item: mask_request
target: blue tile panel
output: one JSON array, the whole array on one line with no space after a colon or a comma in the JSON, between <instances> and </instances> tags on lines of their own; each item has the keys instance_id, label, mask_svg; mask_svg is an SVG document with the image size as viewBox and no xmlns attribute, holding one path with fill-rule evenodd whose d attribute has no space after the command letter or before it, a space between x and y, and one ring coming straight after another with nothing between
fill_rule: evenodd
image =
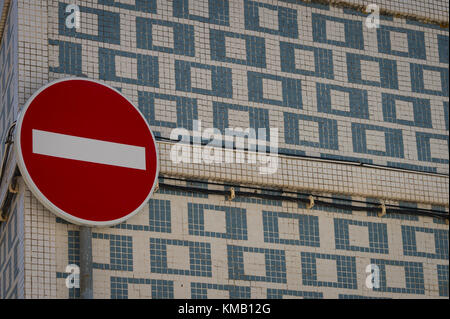
<instances>
[{"instance_id":1,"label":"blue tile panel","mask_svg":"<svg viewBox=\"0 0 450 319\"><path fill-rule=\"evenodd\" d=\"M281 71L286 72L305 75L312 76L321 77L329 79L334 79L333 68L333 61L332 50L320 48L285 42L280 41L280 51L281 67ZM314 61L315 71L306 70L297 68L295 63L296 55L296 51L308 51L313 52L314 56Z\"/></svg>"},{"instance_id":2,"label":"blue tile panel","mask_svg":"<svg viewBox=\"0 0 450 319\"><path fill-rule=\"evenodd\" d=\"M79 231L68 231L68 264L73 264L80 265L80 244ZM80 288L71 288L73 289L69 289L69 298L72 299L80 298Z\"/></svg>"},{"instance_id":3,"label":"blue tile panel","mask_svg":"<svg viewBox=\"0 0 450 319\"><path fill-rule=\"evenodd\" d=\"M385 127L378 126L367 124L356 123L352 123L353 149L355 153L359 153L370 154L380 156L391 157L404 158L403 135L401 129L396 129ZM377 150L372 150L368 148L367 143L367 130L374 131L384 132L385 140L385 151Z\"/></svg>"},{"instance_id":4,"label":"blue tile panel","mask_svg":"<svg viewBox=\"0 0 450 319\"><path fill-rule=\"evenodd\" d=\"M268 288L267 291L267 299L281 299L284 297L282 296L287 296L296 297L304 299L323 299L323 293L319 292L303 291L292 290L282 289L276 289Z\"/></svg>"},{"instance_id":5,"label":"blue tile panel","mask_svg":"<svg viewBox=\"0 0 450 319\"><path fill-rule=\"evenodd\" d=\"M82 48L81 44L63 41L49 40L49 45L54 46L58 46L59 56L58 55L59 67L50 67L49 70L51 72L58 73L62 73L70 75L80 76L84 76L82 73L82 53L81 55Z\"/></svg>"},{"instance_id":6,"label":"blue tile panel","mask_svg":"<svg viewBox=\"0 0 450 319\"><path fill-rule=\"evenodd\" d=\"M352 251L358 251L372 253L389 254L387 225L383 223L377 223L344 219L334 218L335 244L336 249L340 249ZM369 245L368 247L353 245L351 243L349 228L351 226L355 226L365 228L367 232L369 241Z\"/></svg>"},{"instance_id":7,"label":"blue tile panel","mask_svg":"<svg viewBox=\"0 0 450 319\"><path fill-rule=\"evenodd\" d=\"M275 6L263 3L246 0L244 1L245 29L250 30L257 31L287 37L298 38L297 10L295 10L281 6ZM262 25L261 13L260 13L263 8L268 10L272 14L278 18L278 26L274 25L272 28Z\"/></svg>"},{"instance_id":8,"label":"blue tile panel","mask_svg":"<svg viewBox=\"0 0 450 319\"><path fill-rule=\"evenodd\" d=\"M431 108L429 99L415 98L416 97L395 95L386 93L382 93L383 119L387 122L397 123L402 125L422 127L428 128L432 128ZM399 119L397 116L397 109L396 102L399 101L403 101L412 104L412 110L414 117L413 121L409 120Z\"/></svg>"},{"instance_id":9,"label":"blue tile panel","mask_svg":"<svg viewBox=\"0 0 450 319\"><path fill-rule=\"evenodd\" d=\"M247 35L243 34L228 32L220 30L210 29L210 41L211 59L217 61L227 62L263 68L266 68L266 56L265 39L261 37ZM229 38L235 38L245 40L245 47L239 48L245 52L246 59L242 59L232 58L227 56L226 39Z\"/></svg>"},{"instance_id":10,"label":"blue tile panel","mask_svg":"<svg viewBox=\"0 0 450 319\"><path fill-rule=\"evenodd\" d=\"M244 116L248 115L249 120L248 127L254 129L257 136L257 138L263 138L258 136L258 129L263 127L266 131L266 139L269 139L270 135L269 110L262 108L251 107L244 105L231 104L218 102L213 102L213 123L214 127L218 129L224 134L226 129L231 130L232 126L232 122L231 124L228 116L229 110L242 111ZM244 135L238 132L234 132L236 136Z\"/></svg>"},{"instance_id":11,"label":"blue tile panel","mask_svg":"<svg viewBox=\"0 0 450 319\"><path fill-rule=\"evenodd\" d=\"M416 139L418 155L418 160L421 161L433 162L437 163L448 164L449 160L445 158L437 158L432 156L431 152L431 148L430 139L442 140L447 142L447 150L449 143L449 137L446 135L435 134L422 132L416 132Z\"/></svg>"},{"instance_id":12,"label":"blue tile panel","mask_svg":"<svg viewBox=\"0 0 450 319\"><path fill-rule=\"evenodd\" d=\"M133 254L132 237L130 236L109 235L110 243L110 269L115 270L120 270L133 271ZM103 234L104 238L107 236ZM95 236L92 237L95 238Z\"/></svg>"},{"instance_id":13,"label":"blue tile panel","mask_svg":"<svg viewBox=\"0 0 450 319\"><path fill-rule=\"evenodd\" d=\"M342 288L349 289L357 289L356 257L351 256L346 256L330 254L326 254L307 252L301 252L302 283L306 286ZM337 281L335 282L325 281L318 278L317 271L317 267L318 259L332 260L336 262Z\"/></svg>"},{"instance_id":14,"label":"blue tile panel","mask_svg":"<svg viewBox=\"0 0 450 319\"><path fill-rule=\"evenodd\" d=\"M263 211L263 215L264 239L265 242L280 244L297 245L316 247L320 247L319 221L317 216L304 215L281 212L277 212ZM291 223L298 222L298 239L286 239L280 238L279 221L280 219L291 220Z\"/></svg>"},{"instance_id":15,"label":"blue tile panel","mask_svg":"<svg viewBox=\"0 0 450 319\"><path fill-rule=\"evenodd\" d=\"M384 53L399 56L425 60L426 58L425 41L424 32L420 31L389 26L381 25L377 30L378 50L380 53ZM391 36L392 32L406 34L407 38L408 49L407 52L398 51L391 48Z\"/></svg>"},{"instance_id":16,"label":"blue tile panel","mask_svg":"<svg viewBox=\"0 0 450 319\"><path fill-rule=\"evenodd\" d=\"M149 208L148 213L149 221L148 225L136 224L131 224L127 221L117 225L111 227L113 228L120 229L124 229L136 231L147 231L165 233L170 233L172 225L171 218L171 201L167 200L162 200L150 199L149 202ZM163 193L160 189L157 193Z\"/></svg>"},{"instance_id":17,"label":"blue tile panel","mask_svg":"<svg viewBox=\"0 0 450 319\"><path fill-rule=\"evenodd\" d=\"M429 259L443 259L448 260L449 256L449 241L449 234L448 230L427 228L423 227L412 226L406 225L402 225L402 230L403 252L405 256L410 256L423 257ZM434 238L434 245L435 247L434 252L430 252L418 251L417 245L416 236L418 232L422 233L431 234Z\"/></svg>"},{"instance_id":18,"label":"blue tile panel","mask_svg":"<svg viewBox=\"0 0 450 319\"><path fill-rule=\"evenodd\" d=\"M150 125L162 127L174 128L178 127L185 128L192 131L193 125L193 121L198 119L197 99L185 97L149 92L138 91L138 107ZM176 103L176 117L172 119L168 119L164 121L156 118L155 113L155 99Z\"/></svg>"},{"instance_id":19,"label":"blue tile panel","mask_svg":"<svg viewBox=\"0 0 450 319\"><path fill-rule=\"evenodd\" d=\"M133 238L129 236L107 234L97 233L92 233L92 238L95 239L108 240L110 248L110 262L109 264L93 262L93 269L115 270L128 271L133 271L133 247L132 242Z\"/></svg>"},{"instance_id":20,"label":"blue tile panel","mask_svg":"<svg viewBox=\"0 0 450 319\"><path fill-rule=\"evenodd\" d=\"M228 98L232 98L232 80L231 69L226 67L222 67L203 64L179 60L175 60L176 89L180 91L197 93L207 95ZM211 73L211 89L205 88L200 88L192 87L191 78L191 74L192 68L195 68L207 70Z\"/></svg>"},{"instance_id":21,"label":"blue tile panel","mask_svg":"<svg viewBox=\"0 0 450 319\"><path fill-rule=\"evenodd\" d=\"M425 295L425 290L423 264L418 262L413 262L392 260L376 259L371 259L371 264L374 264L378 266L380 270L380 288L373 288L374 291L387 292L391 293L412 294L418 294ZM393 283L387 282L386 271L386 266L400 267L404 270L405 276L405 280L406 286L402 288L400 287L393 287L389 285Z\"/></svg>"},{"instance_id":22,"label":"blue tile panel","mask_svg":"<svg viewBox=\"0 0 450 319\"><path fill-rule=\"evenodd\" d=\"M322 148L336 150L338 149L338 134L337 121L332 119L325 118L293 113L284 112L284 128L285 142L286 144L301 145L318 148ZM314 122L318 124L319 132L319 142L309 141L303 136L303 128L299 127L299 120Z\"/></svg>"},{"instance_id":23,"label":"blue tile panel","mask_svg":"<svg viewBox=\"0 0 450 319\"><path fill-rule=\"evenodd\" d=\"M208 17L200 16L189 13L189 0L173 0L173 16L178 18L182 18L211 24L224 25L229 25L229 0L208 0Z\"/></svg>"},{"instance_id":24,"label":"blue tile panel","mask_svg":"<svg viewBox=\"0 0 450 319\"><path fill-rule=\"evenodd\" d=\"M448 97L448 93L449 81L448 75L449 71L448 68L443 68L434 66L418 64L411 63L410 68L411 86L413 92L421 93L431 95L443 96ZM440 86L436 86L431 89L425 87L424 70L434 72L438 74L437 77L440 77Z\"/></svg>"},{"instance_id":25,"label":"blue tile panel","mask_svg":"<svg viewBox=\"0 0 450 319\"><path fill-rule=\"evenodd\" d=\"M320 83L316 83L317 101L317 108L318 112L338 115L364 119L369 119L368 98L366 90L351 88L330 84ZM331 97L332 91L345 92L349 97L349 105L332 105L332 101ZM340 106L348 107L350 111L346 111L335 109L333 108Z\"/></svg>"},{"instance_id":26,"label":"blue tile panel","mask_svg":"<svg viewBox=\"0 0 450 319\"><path fill-rule=\"evenodd\" d=\"M226 239L247 240L247 227L246 210L241 208L213 205L190 203L188 203L188 220L189 234L192 235L221 238ZM222 219L219 219L221 215L224 215L226 227L226 232L219 232L209 231L205 226L205 219L207 213L210 219L216 219L218 223L223 223Z\"/></svg>"},{"instance_id":27,"label":"blue tile panel","mask_svg":"<svg viewBox=\"0 0 450 319\"><path fill-rule=\"evenodd\" d=\"M445 297L449 297L449 265L437 265L438 284L439 288L439 296Z\"/></svg>"},{"instance_id":28,"label":"blue tile panel","mask_svg":"<svg viewBox=\"0 0 450 319\"><path fill-rule=\"evenodd\" d=\"M211 248L209 243L198 242L170 239L150 238L150 260L151 272L157 273L190 276L212 277L211 268ZM176 269L168 268L167 261L167 246L179 246L188 248L189 254L189 261L186 261L187 269Z\"/></svg>"},{"instance_id":29,"label":"blue tile panel","mask_svg":"<svg viewBox=\"0 0 450 319\"><path fill-rule=\"evenodd\" d=\"M111 293L110 298L113 299L128 299L129 295L129 284L138 285L146 285L149 292L147 295L151 295L152 299L174 299L174 286L173 281L167 280L147 279L120 277L110 276L110 289Z\"/></svg>"},{"instance_id":30,"label":"blue tile panel","mask_svg":"<svg viewBox=\"0 0 450 319\"><path fill-rule=\"evenodd\" d=\"M194 31L194 26L185 24L171 22L163 20L149 19L148 18L136 17L136 32L137 48L158 51L188 56L195 56ZM153 38L157 36L154 30L156 26L161 26L169 28L173 34L173 48L159 46L154 44ZM159 35L165 37L168 35Z\"/></svg>"},{"instance_id":31,"label":"blue tile panel","mask_svg":"<svg viewBox=\"0 0 450 319\"><path fill-rule=\"evenodd\" d=\"M316 13L312 13L312 18L313 38L314 42L324 43L333 45L338 46L362 50L364 49L364 42L362 28L362 22L353 20L340 18ZM345 41L340 41L328 39L327 34L331 31L327 29L327 21L330 21L344 25L345 35Z\"/></svg>"},{"instance_id":32,"label":"blue tile panel","mask_svg":"<svg viewBox=\"0 0 450 319\"><path fill-rule=\"evenodd\" d=\"M68 263L71 264L75 264L79 265L80 261L80 248L79 235L79 231L68 231Z\"/></svg>"},{"instance_id":33,"label":"blue tile panel","mask_svg":"<svg viewBox=\"0 0 450 319\"><path fill-rule=\"evenodd\" d=\"M398 89L397 64L395 60L381 58L358 54L351 53L347 53L346 56L348 81L351 83L362 84L372 86L385 88L392 89ZM361 61L367 61L377 63L379 68L380 80L378 81L363 79L362 72L371 72L371 70L365 70L361 68Z\"/></svg>"},{"instance_id":34,"label":"blue tile panel","mask_svg":"<svg viewBox=\"0 0 450 319\"><path fill-rule=\"evenodd\" d=\"M249 71L247 72L248 84L248 97L249 101L280 106L283 106L298 109L302 109L301 80L297 79L284 77L270 74L266 74ZM280 82L282 89L280 99L264 97L264 80L268 80Z\"/></svg>"},{"instance_id":35,"label":"blue tile panel","mask_svg":"<svg viewBox=\"0 0 450 319\"><path fill-rule=\"evenodd\" d=\"M104 48L99 48L99 77L101 80L121 82L131 84L155 87L159 87L159 75L158 58L154 56L132 53ZM133 59L136 61L137 67L137 78L130 78L122 77L117 75L116 57L123 57Z\"/></svg>"},{"instance_id":36,"label":"blue tile panel","mask_svg":"<svg viewBox=\"0 0 450 319\"><path fill-rule=\"evenodd\" d=\"M208 283L203 283L191 282L191 299L208 299L208 290L214 290L225 291L229 293L229 299L251 299L251 292L250 287L239 286L218 284Z\"/></svg>"},{"instance_id":37,"label":"blue tile panel","mask_svg":"<svg viewBox=\"0 0 450 319\"><path fill-rule=\"evenodd\" d=\"M448 64L449 62L449 36L447 35L438 34L437 37L438 42L439 60L440 63L444 63Z\"/></svg>"},{"instance_id":38,"label":"blue tile panel","mask_svg":"<svg viewBox=\"0 0 450 319\"><path fill-rule=\"evenodd\" d=\"M163 200L151 199L149 202L149 231L171 233L171 201L167 200Z\"/></svg>"},{"instance_id":39,"label":"blue tile panel","mask_svg":"<svg viewBox=\"0 0 450 319\"><path fill-rule=\"evenodd\" d=\"M285 253L283 250L248 247L241 246L227 245L228 261L228 275L229 279L234 280L259 281L264 282L283 283L287 283L286 272L286 264ZM246 274L244 268L244 253L251 253L262 254L264 255L266 272L265 276L258 275Z\"/></svg>"}]
</instances>

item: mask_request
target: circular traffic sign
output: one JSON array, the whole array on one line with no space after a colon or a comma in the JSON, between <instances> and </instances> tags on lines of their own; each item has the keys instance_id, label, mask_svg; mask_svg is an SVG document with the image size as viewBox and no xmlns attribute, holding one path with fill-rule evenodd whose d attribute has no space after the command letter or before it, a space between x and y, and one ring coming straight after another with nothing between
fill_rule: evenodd
<instances>
[{"instance_id":1,"label":"circular traffic sign","mask_svg":"<svg viewBox=\"0 0 450 319\"><path fill-rule=\"evenodd\" d=\"M18 165L26 184L43 205L57 215L75 224L91 226L110 226L124 221L139 211L149 199L156 185L159 169L159 162L156 142L147 122L139 110L117 90L97 81L84 78L67 78L54 81L38 90L25 104L17 121L15 143Z\"/></svg>"}]
</instances>

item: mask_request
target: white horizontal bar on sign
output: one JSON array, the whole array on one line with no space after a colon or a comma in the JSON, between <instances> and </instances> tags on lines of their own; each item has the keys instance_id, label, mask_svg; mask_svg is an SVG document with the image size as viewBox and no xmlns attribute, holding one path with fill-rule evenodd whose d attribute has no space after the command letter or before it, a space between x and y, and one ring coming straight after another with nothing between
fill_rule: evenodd
<instances>
[{"instance_id":1,"label":"white horizontal bar on sign","mask_svg":"<svg viewBox=\"0 0 450 319\"><path fill-rule=\"evenodd\" d=\"M32 136L33 153L38 154L62 158L102 164L137 169L146 170L145 147L136 146L93 139L68 135L33 129Z\"/></svg>"}]
</instances>

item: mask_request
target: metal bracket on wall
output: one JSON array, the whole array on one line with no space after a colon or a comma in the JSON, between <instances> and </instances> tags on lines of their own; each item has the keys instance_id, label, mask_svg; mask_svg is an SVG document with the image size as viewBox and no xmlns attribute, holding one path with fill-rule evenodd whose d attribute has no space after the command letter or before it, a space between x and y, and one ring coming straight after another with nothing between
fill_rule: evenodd
<instances>
[{"instance_id":1,"label":"metal bracket on wall","mask_svg":"<svg viewBox=\"0 0 450 319\"><path fill-rule=\"evenodd\" d=\"M8 216L3 216L3 210L0 210L0 222L6 222L8 220Z\"/></svg>"},{"instance_id":2,"label":"metal bracket on wall","mask_svg":"<svg viewBox=\"0 0 450 319\"><path fill-rule=\"evenodd\" d=\"M314 197L315 196L311 195L308 197L310 202L307 204L306 208L309 209L313 208L315 204L314 201Z\"/></svg>"},{"instance_id":3,"label":"metal bracket on wall","mask_svg":"<svg viewBox=\"0 0 450 319\"><path fill-rule=\"evenodd\" d=\"M12 178L10 183L8 186L8 190L4 199L2 203L0 203L0 223L9 221L8 220L9 212L10 205L16 195L19 191L19 183L17 179L20 175L20 172L16 165L15 171Z\"/></svg>"},{"instance_id":4,"label":"metal bracket on wall","mask_svg":"<svg viewBox=\"0 0 450 319\"><path fill-rule=\"evenodd\" d=\"M16 183L16 179L14 176L11 182L8 187L9 192L14 194L19 192L19 186L17 182Z\"/></svg>"},{"instance_id":5,"label":"metal bracket on wall","mask_svg":"<svg viewBox=\"0 0 450 319\"><path fill-rule=\"evenodd\" d=\"M232 201L235 197L235 191L234 187L231 187L230 190L230 196L228 198L229 201Z\"/></svg>"},{"instance_id":6,"label":"metal bracket on wall","mask_svg":"<svg viewBox=\"0 0 450 319\"><path fill-rule=\"evenodd\" d=\"M378 217L384 217L382 216L386 215L386 207L384 203L382 203L381 207L380 205L381 210L382 211L377 213Z\"/></svg>"}]
</instances>

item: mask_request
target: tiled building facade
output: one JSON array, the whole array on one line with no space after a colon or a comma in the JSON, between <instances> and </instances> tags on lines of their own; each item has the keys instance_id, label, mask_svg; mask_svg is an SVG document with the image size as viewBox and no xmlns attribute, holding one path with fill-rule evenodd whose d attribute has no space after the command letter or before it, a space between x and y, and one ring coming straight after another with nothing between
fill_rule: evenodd
<instances>
[{"instance_id":1,"label":"tiled building facade","mask_svg":"<svg viewBox=\"0 0 450 319\"><path fill-rule=\"evenodd\" d=\"M401 17L380 16L380 28L366 28L366 14L350 8L297 0L98 0L74 1L38 0L2 0L0 6L6 14L0 50L1 72L0 120L1 154L5 158L7 134L21 107L35 91L52 80L72 76L94 78L118 89L142 111L158 139L161 183L188 187L177 190L160 187L143 211L118 226L93 229L94 298L448 298L448 225L443 218L393 213L381 216L370 208L388 205L448 212L449 170L448 143L448 28ZM66 265L79 263L79 228L56 217L39 203L20 178L15 178L18 190L3 210L8 219L0 223L0 298L78 298L80 289L65 287ZM201 121L202 129L216 127L223 133L226 128L278 128L278 171L274 174L260 174L258 163L175 163L169 158L174 142L167 140L175 127L195 131L195 120ZM211 194L200 190L229 190L232 185L234 189L257 188L270 195L290 194L329 197L332 203L358 203L369 208L365 211L285 200L267 196L252 197ZM434 1L427 4L410 0L409 8L385 1L374 1L383 8L423 15L432 19L448 19L448 3ZM1 186L2 204L13 178L15 157L11 149ZM380 288L370 289L366 285L366 266L375 263L380 269ZM80 7L80 29L71 28L65 23L71 13L65 9L73 3Z\"/></svg>"}]
</instances>

